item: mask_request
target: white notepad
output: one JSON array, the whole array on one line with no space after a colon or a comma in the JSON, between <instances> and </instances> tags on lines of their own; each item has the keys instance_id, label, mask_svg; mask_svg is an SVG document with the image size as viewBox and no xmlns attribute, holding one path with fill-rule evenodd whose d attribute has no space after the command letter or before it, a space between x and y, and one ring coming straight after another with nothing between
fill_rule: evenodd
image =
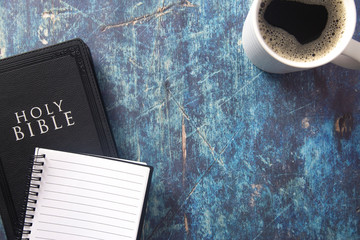
<instances>
[{"instance_id":1,"label":"white notepad","mask_svg":"<svg viewBox=\"0 0 360 240\"><path fill-rule=\"evenodd\" d=\"M84 155L51 150L38 147L35 152L35 158L33 168L26 214L26 219L22 238L27 239L74 239L78 240L93 239L138 239L139 231L143 218L143 211L152 170L150 166L123 161L118 161L104 157Z\"/></svg>"}]
</instances>

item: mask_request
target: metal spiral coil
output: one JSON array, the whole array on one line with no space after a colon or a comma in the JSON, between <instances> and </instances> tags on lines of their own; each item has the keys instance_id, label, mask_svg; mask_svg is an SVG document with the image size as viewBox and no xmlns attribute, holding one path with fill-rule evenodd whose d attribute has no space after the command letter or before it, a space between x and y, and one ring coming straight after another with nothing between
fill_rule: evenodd
<instances>
[{"instance_id":1,"label":"metal spiral coil","mask_svg":"<svg viewBox=\"0 0 360 240\"><path fill-rule=\"evenodd\" d=\"M24 219L25 219L22 231L22 240L27 240L29 239L28 235L31 234L31 228L33 224L32 221L34 217L34 213L36 210L37 197L38 197L40 186L42 170L44 163L43 158L44 160L45 156L44 153L40 155L34 155L33 158L33 162L31 176L29 180L29 186L27 204L25 210L24 208L25 214Z\"/></svg>"}]
</instances>

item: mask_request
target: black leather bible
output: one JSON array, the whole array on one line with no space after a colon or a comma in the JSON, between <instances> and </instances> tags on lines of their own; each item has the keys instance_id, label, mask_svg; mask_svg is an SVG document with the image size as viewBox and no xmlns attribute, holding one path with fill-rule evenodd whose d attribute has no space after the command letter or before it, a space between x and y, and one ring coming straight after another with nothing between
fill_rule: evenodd
<instances>
[{"instance_id":1,"label":"black leather bible","mask_svg":"<svg viewBox=\"0 0 360 240\"><path fill-rule=\"evenodd\" d=\"M0 199L1 215L7 236L9 240L20 238L26 211L27 191L27 182L31 173L32 159L35 147L49 148L64 151L111 156L116 157L116 150L111 132L109 127L94 73L91 55L89 49L81 39L75 39L63 43L0 60L0 180L1 194Z\"/></svg>"}]
</instances>

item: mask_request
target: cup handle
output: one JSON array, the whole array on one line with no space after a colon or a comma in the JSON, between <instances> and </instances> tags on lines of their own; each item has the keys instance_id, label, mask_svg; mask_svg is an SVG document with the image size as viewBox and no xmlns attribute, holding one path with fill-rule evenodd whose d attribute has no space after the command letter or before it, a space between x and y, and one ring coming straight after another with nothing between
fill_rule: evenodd
<instances>
[{"instance_id":1,"label":"cup handle","mask_svg":"<svg viewBox=\"0 0 360 240\"><path fill-rule=\"evenodd\" d=\"M345 68L357 70L360 70L360 42L357 41L353 39L351 39L348 45L342 53L341 55L340 55L331 62L335 64Z\"/></svg>"}]
</instances>

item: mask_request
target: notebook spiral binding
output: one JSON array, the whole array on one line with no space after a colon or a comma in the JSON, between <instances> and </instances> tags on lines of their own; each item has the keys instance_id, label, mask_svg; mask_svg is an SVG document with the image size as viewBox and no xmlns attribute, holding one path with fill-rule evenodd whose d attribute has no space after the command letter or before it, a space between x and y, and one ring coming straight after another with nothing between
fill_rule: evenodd
<instances>
[{"instance_id":1,"label":"notebook spiral binding","mask_svg":"<svg viewBox=\"0 0 360 240\"><path fill-rule=\"evenodd\" d=\"M32 220L34 217L34 213L36 209L37 198L40 186L41 179L41 175L43 170L45 155L43 154L41 155L34 155L33 158L33 164L29 187L27 203L25 215L25 219L22 231L22 240L29 240L29 236L31 233Z\"/></svg>"}]
</instances>

